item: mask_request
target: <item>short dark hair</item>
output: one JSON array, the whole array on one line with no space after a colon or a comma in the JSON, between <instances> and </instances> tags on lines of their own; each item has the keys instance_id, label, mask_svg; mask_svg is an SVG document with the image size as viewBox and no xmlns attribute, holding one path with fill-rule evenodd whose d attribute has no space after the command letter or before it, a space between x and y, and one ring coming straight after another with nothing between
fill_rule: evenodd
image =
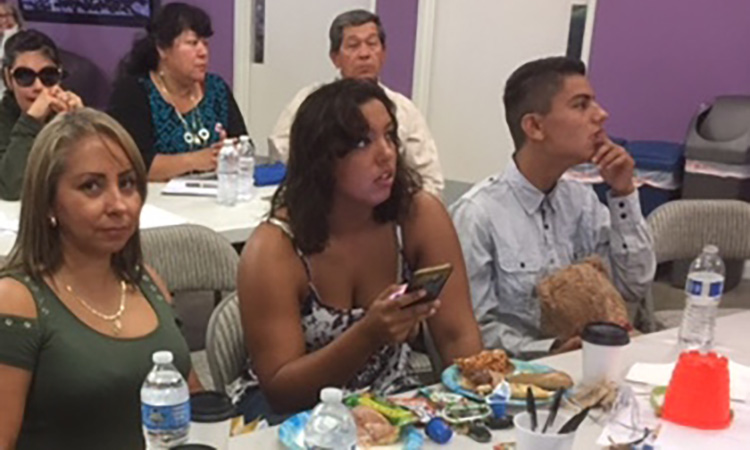
<instances>
[{"instance_id":1,"label":"short dark hair","mask_svg":"<svg viewBox=\"0 0 750 450\"><path fill-rule=\"evenodd\" d=\"M178 36L186 30L191 30L202 38L207 38L213 35L211 20L207 13L201 8L180 2L174 2L166 5L158 11L146 28L147 35L135 41L130 52L120 64L119 75L144 75L158 67L159 61L159 55L157 49L170 47Z\"/></svg>"},{"instance_id":2,"label":"short dark hair","mask_svg":"<svg viewBox=\"0 0 750 450\"><path fill-rule=\"evenodd\" d=\"M386 35L381 23L379 16L369 11L362 9L358 9L345 12L337 16L333 21L329 29L330 53L334 53L340 50L343 40L344 29L348 27L359 26L372 22L377 26L378 34L381 44L385 49L386 41Z\"/></svg>"},{"instance_id":3,"label":"short dark hair","mask_svg":"<svg viewBox=\"0 0 750 450\"><path fill-rule=\"evenodd\" d=\"M17 6L12 2L8 0L0 0L0 5L7 7L10 11L17 25L18 29L24 28L23 18L22 17Z\"/></svg>"},{"instance_id":4,"label":"short dark hair","mask_svg":"<svg viewBox=\"0 0 750 450\"><path fill-rule=\"evenodd\" d=\"M514 71L506 82L503 98L506 118L516 149L519 150L525 142L526 137L521 125L524 115L531 113L538 113L545 114L549 112L552 100L562 87L565 77L573 75L585 76L586 72L585 64L579 60L562 56L539 59L525 63Z\"/></svg>"},{"instance_id":5,"label":"short dark hair","mask_svg":"<svg viewBox=\"0 0 750 450\"><path fill-rule=\"evenodd\" d=\"M297 247L305 254L318 253L324 249L329 237L328 217L331 211L336 183L334 172L337 161L355 149L370 132L369 125L359 106L373 100L380 101L385 107L393 123L394 130L398 129L394 104L377 83L369 80L343 79L323 86L307 97L299 108L290 131L290 149L286 177L274 195L271 216L284 207ZM382 223L401 220L408 213L413 196L421 187L421 179L417 173L407 166L399 154L397 158L396 172L390 197L374 208L373 216L376 221ZM394 136L396 147L400 146L398 137Z\"/></svg>"},{"instance_id":6,"label":"short dark hair","mask_svg":"<svg viewBox=\"0 0 750 450\"><path fill-rule=\"evenodd\" d=\"M47 58L59 67L61 63L59 52L57 47L53 40L45 34L36 30L29 29L19 31L10 37L4 44L4 54L2 64L4 68L10 69L13 65L20 54L27 52L39 51Z\"/></svg>"}]
</instances>

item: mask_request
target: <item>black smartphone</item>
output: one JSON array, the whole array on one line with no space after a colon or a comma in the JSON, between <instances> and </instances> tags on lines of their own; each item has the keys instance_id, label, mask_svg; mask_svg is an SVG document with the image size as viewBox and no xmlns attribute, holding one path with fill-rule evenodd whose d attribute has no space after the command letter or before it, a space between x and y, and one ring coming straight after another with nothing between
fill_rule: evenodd
<instances>
[{"instance_id":1,"label":"black smartphone","mask_svg":"<svg viewBox=\"0 0 750 450\"><path fill-rule=\"evenodd\" d=\"M415 271L406 289L406 293L414 292L423 289L426 291L426 296L419 300L405 306L406 308L433 301L438 298L439 295L452 272L452 266L449 262L441 265L426 268Z\"/></svg>"}]
</instances>

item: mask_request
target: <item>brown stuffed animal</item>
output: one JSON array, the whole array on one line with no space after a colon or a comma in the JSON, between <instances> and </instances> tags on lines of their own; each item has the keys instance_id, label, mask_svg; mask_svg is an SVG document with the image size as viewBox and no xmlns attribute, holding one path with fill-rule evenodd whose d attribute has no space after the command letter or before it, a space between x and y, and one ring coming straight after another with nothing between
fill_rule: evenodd
<instances>
[{"instance_id":1,"label":"brown stuffed animal","mask_svg":"<svg viewBox=\"0 0 750 450\"><path fill-rule=\"evenodd\" d=\"M580 334L587 323L595 321L608 321L617 323L630 328L628 316L624 301L609 279L603 263L599 256L592 256L580 263L574 264L558 271L541 280L537 288L537 292L541 307L541 323L542 333L546 336L566 339Z\"/></svg>"}]
</instances>

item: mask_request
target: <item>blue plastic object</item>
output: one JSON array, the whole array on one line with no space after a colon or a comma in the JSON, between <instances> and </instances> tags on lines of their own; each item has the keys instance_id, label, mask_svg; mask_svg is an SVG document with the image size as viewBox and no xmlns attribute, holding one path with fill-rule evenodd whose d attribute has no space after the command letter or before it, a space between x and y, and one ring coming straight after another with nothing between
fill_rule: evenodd
<instances>
[{"instance_id":1,"label":"blue plastic object","mask_svg":"<svg viewBox=\"0 0 750 450\"><path fill-rule=\"evenodd\" d=\"M254 172L255 186L262 186L275 185L281 183L285 177L286 173L286 166L280 162L272 164L256 165Z\"/></svg>"},{"instance_id":2,"label":"blue plastic object","mask_svg":"<svg viewBox=\"0 0 750 450\"><path fill-rule=\"evenodd\" d=\"M637 169L652 171L669 172L681 181L683 175L685 162L684 155L685 148L683 144L664 141L627 141L624 147L633 157ZM642 213L645 217L662 204L680 197L680 189L668 190L658 188L645 184L639 188L639 194ZM594 184L594 189L601 202L606 205L606 195L610 188L604 183Z\"/></svg>"},{"instance_id":3,"label":"blue plastic object","mask_svg":"<svg viewBox=\"0 0 750 450\"><path fill-rule=\"evenodd\" d=\"M402 437L404 441L403 448L405 450L421 450L424 444L424 435L412 425L406 427L402 432Z\"/></svg>"},{"instance_id":4,"label":"blue plastic object","mask_svg":"<svg viewBox=\"0 0 750 450\"><path fill-rule=\"evenodd\" d=\"M428 437L433 441L439 444L447 443L452 437L453 433L449 425L441 418L436 417L433 418L427 423L425 431Z\"/></svg>"}]
</instances>

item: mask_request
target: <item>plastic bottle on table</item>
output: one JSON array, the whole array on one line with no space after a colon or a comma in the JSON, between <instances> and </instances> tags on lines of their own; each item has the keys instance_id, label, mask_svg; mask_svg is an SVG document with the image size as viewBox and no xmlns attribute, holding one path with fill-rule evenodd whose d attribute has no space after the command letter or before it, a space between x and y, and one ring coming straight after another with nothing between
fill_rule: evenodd
<instances>
[{"instance_id":1,"label":"plastic bottle on table","mask_svg":"<svg viewBox=\"0 0 750 450\"><path fill-rule=\"evenodd\" d=\"M187 383L180 373L172 363L174 357L170 351L156 351L151 358L155 366L148 374L141 388L141 403L142 421L148 450L168 449L187 441L190 423L190 397Z\"/></svg>"},{"instance_id":2,"label":"plastic bottle on table","mask_svg":"<svg viewBox=\"0 0 750 450\"><path fill-rule=\"evenodd\" d=\"M717 247L713 245L707 245L690 266L685 288L686 296L686 305L679 333L679 342L681 347L685 349L697 349L705 352L713 349L714 333L717 310L722 296L725 276L725 268Z\"/></svg>"},{"instance_id":3,"label":"plastic bottle on table","mask_svg":"<svg viewBox=\"0 0 750 450\"><path fill-rule=\"evenodd\" d=\"M305 429L304 443L307 450L351 450L355 449L357 441L356 424L348 408L342 403L343 395L342 390L335 388L325 388L321 390L320 397L321 402L313 410Z\"/></svg>"},{"instance_id":4,"label":"plastic bottle on table","mask_svg":"<svg viewBox=\"0 0 750 450\"><path fill-rule=\"evenodd\" d=\"M232 139L225 139L223 145L218 155L217 170L218 179L217 202L223 205L232 206L236 204L238 193L238 183L239 159L237 150Z\"/></svg>"},{"instance_id":5,"label":"plastic bottle on table","mask_svg":"<svg viewBox=\"0 0 750 450\"><path fill-rule=\"evenodd\" d=\"M254 171L255 167L255 158L254 160L255 148L253 143L248 135L242 135L239 141L239 176L238 201L244 202L249 201L253 198L255 189Z\"/></svg>"}]
</instances>

